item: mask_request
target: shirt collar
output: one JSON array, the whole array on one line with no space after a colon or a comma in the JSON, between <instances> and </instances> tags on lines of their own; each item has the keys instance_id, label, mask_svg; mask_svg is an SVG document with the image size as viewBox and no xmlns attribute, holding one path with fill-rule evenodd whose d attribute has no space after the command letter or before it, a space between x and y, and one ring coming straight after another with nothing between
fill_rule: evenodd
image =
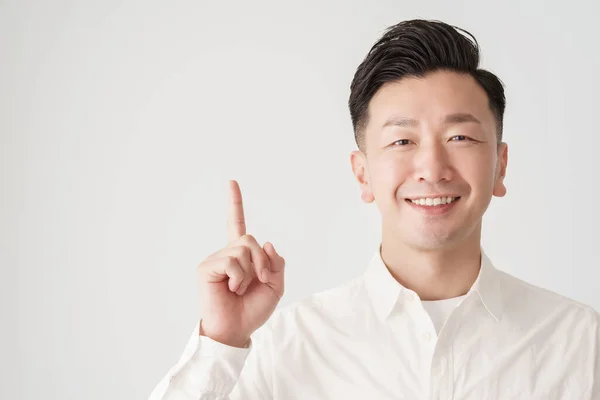
<instances>
[{"instance_id":1,"label":"shirt collar","mask_svg":"<svg viewBox=\"0 0 600 400\"><path fill-rule=\"evenodd\" d=\"M364 281L366 290L373 304L375 311L379 318L383 321L390 315L396 304L403 294L411 291L400 284L391 274L382 259L381 254L381 241L364 275ZM481 248L481 267L478 276L476 280L467 294L468 297L472 292L477 294L486 309L496 321L500 321L502 310L502 305L501 290L499 286L498 272L485 252Z\"/></svg>"},{"instance_id":2,"label":"shirt collar","mask_svg":"<svg viewBox=\"0 0 600 400\"><path fill-rule=\"evenodd\" d=\"M372 301L376 313L381 320L385 320L389 315L393 309L402 291L408 290L402 286L391 274L384 263L381 256L381 242L365 273L365 286L368 294Z\"/></svg>"},{"instance_id":3,"label":"shirt collar","mask_svg":"<svg viewBox=\"0 0 600 400\"><path fill-rule=\"evenodd\" d=\"M489 313L493 316L496 321L500 321L502 314L503 308L501 284L501 280L497 270L490 259L486 254L482 248L481 251L481 267L477 278L469 292L474 292L478 294L483 304Z\"/></svg>"}]
</instances>

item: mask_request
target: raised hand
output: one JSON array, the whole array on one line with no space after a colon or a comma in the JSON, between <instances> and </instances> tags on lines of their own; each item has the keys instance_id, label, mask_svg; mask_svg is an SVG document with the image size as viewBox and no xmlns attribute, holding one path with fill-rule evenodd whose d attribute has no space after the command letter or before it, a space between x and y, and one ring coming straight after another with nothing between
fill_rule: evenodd
<instances>
[{"instance_id":1,"label":"raised hand","mask_svg":"<svg viewBox=\"0 0 600 400\"><path fill-rule=\"evenodd\" d=\"M198 265L197 272L201 315L200 334L230 346L245 347L252 333L266 322L272 314L284 292L284 272L285 260L276 251L272 243L266 242L262 248L252 235L247 234L241 192L237 181L233 180L229 182L228 245L209 256Z\"/></svg>"}]
</instances>

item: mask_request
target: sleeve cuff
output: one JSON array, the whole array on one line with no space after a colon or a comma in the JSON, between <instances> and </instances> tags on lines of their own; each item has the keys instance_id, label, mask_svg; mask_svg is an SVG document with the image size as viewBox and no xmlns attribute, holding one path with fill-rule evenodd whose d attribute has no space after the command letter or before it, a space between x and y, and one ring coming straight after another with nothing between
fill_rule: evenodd
<instances>
[{"instance_id":1,"label":"sleeve cuff","mask_svg":"<svg viewBox=\"0 0 600 400\"><path fill-rule=\"evenodd\" d=\"M226 345L210 338L199 334L199 321L190 338L179 363L171 372L171 384L177 387L185 386L185 393L211 393L226 396L232 391L238 380L247 358L252 348L252 342L250 341L247 348L240 348Z\"/></svg>"}]
</instances>

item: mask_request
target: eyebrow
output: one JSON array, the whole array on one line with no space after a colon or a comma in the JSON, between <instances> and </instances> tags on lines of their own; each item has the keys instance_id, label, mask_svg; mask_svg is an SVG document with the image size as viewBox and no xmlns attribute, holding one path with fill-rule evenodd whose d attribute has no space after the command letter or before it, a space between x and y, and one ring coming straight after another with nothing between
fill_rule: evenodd
<instances>
[{"instance_id":1,"label":"eyebrow","mask_svg":"<svg viewBox=\"0 0 600 400\"><path fill-rule=\"evenodd\" d=\"M453 113L455 114L450 114L445 117L443 123L446 124L473 122L478 124L482 124L476 117L469 113ZM406 118L393 116L388 119L385 123L382 128L389 126L409 127L413 127L418 126L418 120L411 118Z\"/></svg>"}]
</instances>

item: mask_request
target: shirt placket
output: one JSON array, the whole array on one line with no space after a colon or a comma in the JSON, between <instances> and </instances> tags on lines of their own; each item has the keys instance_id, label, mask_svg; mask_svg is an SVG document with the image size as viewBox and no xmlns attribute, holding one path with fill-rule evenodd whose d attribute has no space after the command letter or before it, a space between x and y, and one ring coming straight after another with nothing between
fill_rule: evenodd
<instances>
[{"instance_id":1,"label":"shirt placket","mask_svg":"<svg viewBox=\"0 0 600 400\"><path fill-rule=\"evenodd\" d=\"M453 388L453 374L451 357L451 353L445 354L440 354L440 352L436 351L432 360L431 373L430 400L447 400L452 398Z\"/></svg>"},{"instance_id":2,"label":"shirt placket","mask_svg":"<svg viewBox=\"0 0 600 400\"><path fill-rule=\"evenodd\" d=\"M427 312L422 306L418 295L414 291L407 290L404 295L407 308L409 309L415 324L416 331L415 335L420 348L422 384L422 391L425 399L437 399L440 397L435 397L439 391L438 387L440 386L438 367L434 366L436 349L438 341L436 330Z\"/></svg>"},{"instance_id":3,"label":"shirt placket","mask_svg":"<svg viewBox=\"0 0 600 400\"><path fill-rule=\"evenodd\" d=\"M456 323L458 316L455 311L448 319L440 332L433 354L431 366L431 371L430 400L447 400L453 398L454 388L454 373L453 342L457 327Z\"/></svg>"}]
</instances>

